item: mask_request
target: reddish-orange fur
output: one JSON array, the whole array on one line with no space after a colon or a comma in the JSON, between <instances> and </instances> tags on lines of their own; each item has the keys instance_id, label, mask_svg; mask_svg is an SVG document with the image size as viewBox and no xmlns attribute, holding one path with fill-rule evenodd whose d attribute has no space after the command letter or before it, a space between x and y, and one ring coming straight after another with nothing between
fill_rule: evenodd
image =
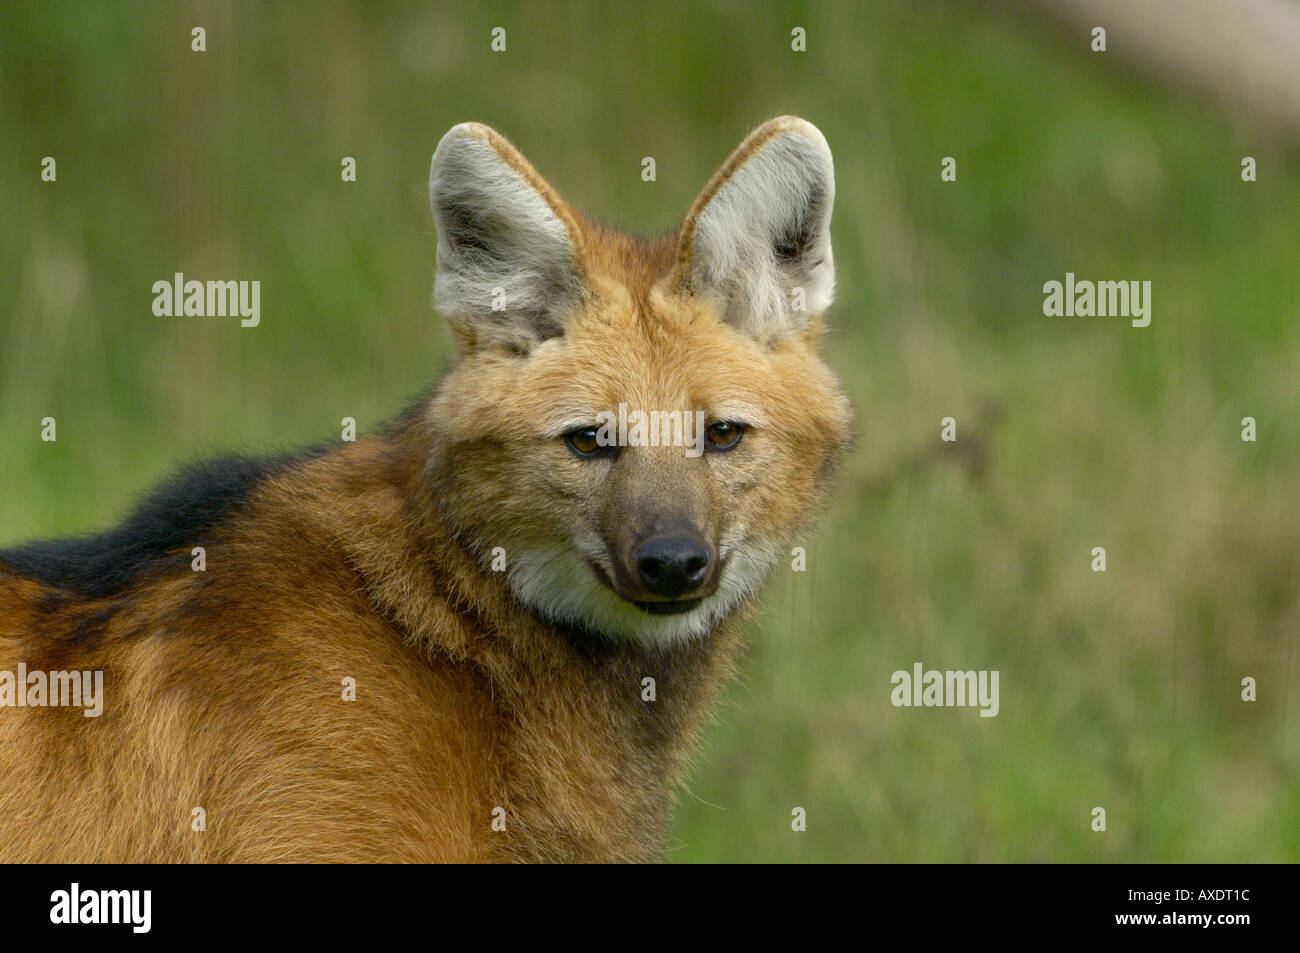
<instances>
[{"instance_id":1,"label":"reddish-orange fur","mask_svg":"<svg viewBox=\"0 0 1300 953\"><path fill-rule=\"evenodd\" d=\"M99 719L74 708L0 708L0 858L6 861L121 862L648 860L660 856L672 798L698 731L736 660L740 640L731 619L704 638L658 648L598 639L538 619L473 552L524 522L571 521L590 508L615 537L621 515L617 496L577 504L548 490L559 480L580 496L586 485L563 450L528 433L529 414L578 390L601 407L624 399L649 407L678 407L736 393L762 407L768 422L748 459L713 477L676 454L650 455L627 475L644 507L693 487L695 505L787 534L808 520L823 495L828 468L847 436L847 409L836 382L815 355L820 323L767 349L723 326L709 310L673 286L680 241L643 242L595 227L573 213L499 136L496 147L526 170L579 237L583 266L598 294L562 344L528 357L475 350L471 331L456 329L465 354L426 405L385 435L361 440L278 471L204 538L206 572L150 573L113 597L88 600L0 569L0 669L104 670L107 702ZM574 367L573 353L601 353L600 365ZM641 700L645 677L656 679L656 702ZM342 700L344 678L356 679L356 701ZM191 826L195 807L206 812L206 831ZM503 808L504 830L492 829L496 808Z\"/></svg>"}]
</instances>

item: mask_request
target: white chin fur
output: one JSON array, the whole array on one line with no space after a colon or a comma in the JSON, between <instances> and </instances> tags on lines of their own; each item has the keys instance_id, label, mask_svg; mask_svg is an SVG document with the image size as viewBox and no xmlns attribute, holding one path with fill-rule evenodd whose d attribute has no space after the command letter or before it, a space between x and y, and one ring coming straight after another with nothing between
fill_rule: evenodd
<instances>
[{"instance_id":1,"label":"white chin fur","mask_svg":"<svg viewBox=\"0 0 1300 953\"><path fill-rule=\"evenodd\" d=\"M581 551L568 541L512 548L507 570L507 582L515 596L545 619L584 626L614 639L635 641L648 647L663 647L705 636L760 587L777 558L773 548L749 545L731 552L715 593L688 612L672 615L652 615L621 598L598 578Z\"/></svg>"}]
</instances>

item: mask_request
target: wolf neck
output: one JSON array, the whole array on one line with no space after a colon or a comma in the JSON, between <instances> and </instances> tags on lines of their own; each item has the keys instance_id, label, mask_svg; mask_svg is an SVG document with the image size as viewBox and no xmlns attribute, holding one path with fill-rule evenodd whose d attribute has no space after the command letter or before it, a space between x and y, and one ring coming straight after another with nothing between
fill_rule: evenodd
<instances>
[{"instance_id":1,"label":"wolf neck","mask_svg":"<svg viewBox=\"0 0 1300 953\"><path fill-rule=\"evenodd\" d=\"M663 649L612 641L545 623L515 601L499 575L485 571L455 537L437 510L439 491L427 474L431 440L412 427L383 441L352 446L350 453L371 455L370 465L340 467L338 471L384 473L367 487L347 485L348 557L364 579L371 602L431 664L459 666L473 672L490 696L496 715L500 796L514 820L508 850L524 857L555 850L556 831L569 829L570 856L614 860L657 856L674 786L682 777L694 737L733 667L740 641L735 626L727 623L705 638ZM581 819L594 810L624 828L622 838L583 841Z\"/></svg>"}]
</instances>

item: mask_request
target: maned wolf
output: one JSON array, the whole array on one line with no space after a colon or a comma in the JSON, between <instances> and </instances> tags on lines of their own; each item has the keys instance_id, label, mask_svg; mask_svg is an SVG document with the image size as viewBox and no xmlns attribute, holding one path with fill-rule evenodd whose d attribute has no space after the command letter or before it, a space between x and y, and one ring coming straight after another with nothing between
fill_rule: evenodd
<instances>
[{"instance_id":1,"label":"maned wolf","mask_svg":"<svg viewBox=\"0 0 1300 953\"><path fill-rule=\"evenodd\" d=\"M701 725L740 648L734 620L774 566L789 567L792 537L816 513L851 426L846 398L816 352L834 283L829 231L834 191L832 156L819 130L787 116L765 123L745 140L694 201L679 232L650 242L608 230L579 216L503 136L477 123L452 127L433 155L429 193L438 236L435 296L461 356L430 397L379 436L278 460L235 458L188 468L144 500L120 528L87 539L36 543L0 552L0 860L127 862L642 860L658 858L674 793Z\"/></svg>"}]
</instances>

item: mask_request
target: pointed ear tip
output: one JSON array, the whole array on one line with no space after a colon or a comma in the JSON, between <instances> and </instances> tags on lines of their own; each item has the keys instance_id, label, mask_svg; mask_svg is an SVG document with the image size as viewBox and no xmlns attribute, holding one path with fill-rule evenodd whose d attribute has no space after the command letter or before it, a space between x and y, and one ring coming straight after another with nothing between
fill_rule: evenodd
<instances>
[{"instance_id":1,"label":"pointed ear tip","mask_svg":"<svg viewBox=\"0 0 1300 953\"><path fill-rule=\"evenodd\" d=\"M440 139L434 153L434 159L448 147L469 140L485 143L489 143L492 131L488 126L475 122L462 122L451 127Z\"/></svg>"},{"instance_id":2,"label":"pointed ear tip","mask_svg":"<svg viewBox=\"0 0 1300 953\"><path fill-rule=\"evenodd\" d=\"M465 121L452 126L444 136L443 141L466 136L480 139L484 139L490 136L493 131L488 125L474 121Z\"/></svg>"},{"instance_id":3,"label":"pointed ear tip","mask_svg":"<svg viewBox=\"0 0 1300 953\"><path fill-rule=\"evenodd\" d=\"M764 125L781 128L796 129L810 129L816 132L820 133L816 126L808 120L800 116L792 114L782 114L767 121Z\"/></svg>"},{"instance_id":4,"label":"pointed ear tip","mask_svg":"<svg viewBox=\"0 0 1300 953\"><path fill-rule=\"evenodd\" d=\"M489 126L476 122L462 122L450 128L440 140L430 161L429 176L430 202L436 204L435 192L439 191L439 184L443 179L443 170L468 162L474 163L477 155L489 149L500 155L501 150L496 143L500 138Z\"/></svg>"},{"instance_id":5,"label":"pointed ear tip","mask_svg":"<svg viewBox=\"0 0 1300 953\"><path fill-rule=\"evenodd\" d=\"M759 131L775 134L786 133L802 135L821 147L829 154L830 148L824 135L818 127L809 121L798 116L792 115L784 115L773 118L759 127Z\"/></svg>"}]
</instances>

